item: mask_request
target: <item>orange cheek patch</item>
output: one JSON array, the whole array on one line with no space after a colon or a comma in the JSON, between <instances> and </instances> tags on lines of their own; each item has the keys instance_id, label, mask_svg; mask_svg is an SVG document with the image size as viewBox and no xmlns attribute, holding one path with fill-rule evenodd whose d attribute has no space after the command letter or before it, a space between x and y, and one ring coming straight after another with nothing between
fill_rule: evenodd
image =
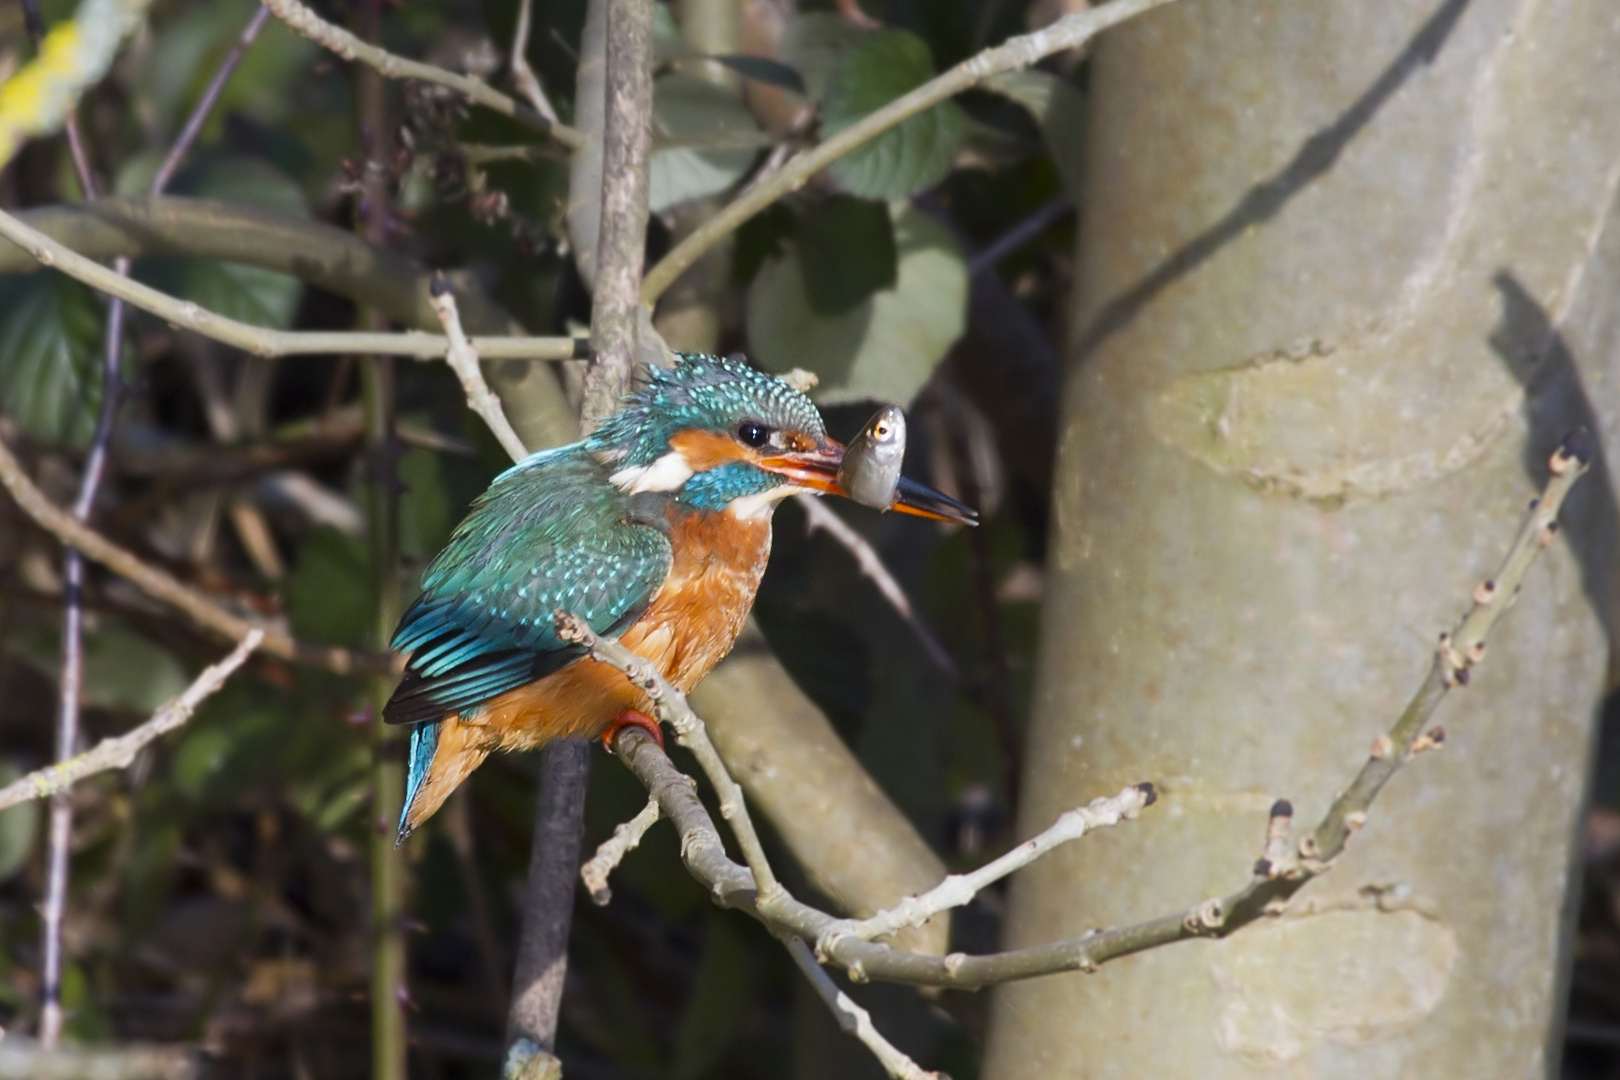
<instances>
[{"instance_id":1,"label":"orange cheek patch","mask_svg":"<svg viewBox=\"0 0 1620 1080\"><path fill-rule=\"evenodd\" d=\"M700 473L730 462L753 459L750 451L728 434L694 429L678 432L670 441L671 446L682 455L690 469L695 473Z\"/></svg>"}]
</instances>

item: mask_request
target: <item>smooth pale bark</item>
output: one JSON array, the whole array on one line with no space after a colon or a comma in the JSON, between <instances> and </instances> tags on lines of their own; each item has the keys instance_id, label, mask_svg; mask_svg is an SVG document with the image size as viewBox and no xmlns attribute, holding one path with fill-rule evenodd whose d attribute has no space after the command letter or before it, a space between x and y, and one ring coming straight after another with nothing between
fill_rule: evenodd
<instances>
[{"instance_id":1,"label":"smooth pale bark","mask_svg":"<svg viewBox=\"0 0 1620 1080\"><path fill-rule=\"evenodd\" d=\"M1164 799L1132 829L1087 838L1025 870L1013 886L1007 946L1023 946L1160 914L1241 885L1259 853L1269 804L1286 795L1311 827L1422 678L1432 648L1503 554L1564 430L1596 422L1612 455L1614 390L1620 371L1620 78L1620 16L1611 0L1189 0L1104 37L1094 60L1089 173L1079 253L1079 308L1065 394L1041 660L1021 821L1026 836L1067 808L1133 780L1154 780ZM1604 665L1616 527L1607 471L1599 468L1573 496L1563 538L1534 570L1471 686L1441 707L1448 743L1395 778L1334 872L1302 893L1288 915L1217 942L1190 943L996 992L987 1078L1522 1077L1554 1071L1572 847Z\"/></svg>"},{"instance_id":2,"label":"smooth pale bark","mask_svg":"<svg viewBox=\"0 0 1620 1080\"><path fill-rule=\"evenodd\" d=\"M750 803L763 812L816 887L828 896L838 911L863 917L940 883L947 869L906 817L880 789L817 706L794 684L756 627L750 623L731 655L694 692L691 700ZM926 924L894 935L893 944L915 952L943 953L948 945L950 916L944 912Z\"/></svg>"}]
</instances>

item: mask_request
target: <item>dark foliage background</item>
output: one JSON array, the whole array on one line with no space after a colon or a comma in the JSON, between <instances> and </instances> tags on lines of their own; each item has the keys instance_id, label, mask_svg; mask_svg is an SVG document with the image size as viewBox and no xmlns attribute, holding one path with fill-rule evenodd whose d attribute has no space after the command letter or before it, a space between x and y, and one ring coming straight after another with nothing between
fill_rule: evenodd
<instances>
[{"instance_id":1,"label":"dark foliage background","mask_svg":"<svg viewBox=\"0 0 1620 1080\"><path fill-rule=\"evenodd\" d=\"M840 507L893 566L976 689L954 687L842 549L786 506L756 612L774 648L884 788L951 864L964 867L1006 843L1035 639L1068 273L1085 61L1072 55L1047 65L1044 85L970 94L897 145L876 146L742 228L719 287L695 298L717 350L745 349L772 369L817 369L832 433L852 436L878 399L911 403L911 472L984 507L986 525L973 535ZM133 770L78 786L66 991L71 1040L201 1042L218 1077L305 1078L365 1075L370 1069L366 852L374 829L367 693L362 683L258 657L179 734L144 755ZM139 316L124 343L125 396L97 524L108 535L228 605L284 623L303 640L363 647L368 629L359 382L353 357L254 360ZM526 129L416 84L389 87L404 149L394 161L366 164L369 135L355 124L352 71L272 20L226 91L172 191L282 209L353 228L363 169L386 168L392 182L389 242L430 266L468 269L534 334L564 333L590 316L565 238L566 163L545 158L480 164L471 148L529 143ZM877 1067L841 1036L758 925L715 910L683 870L669 828L656 829L616 874L611 906L578 902L560 1049L572 1077L866 1076ZM699 81L676 43L678 11L661 13L660 153L650 256L657 258L713 197L747 181L803 102L819 102L825 131L893 97L895 87L1061 13L1048 0L882 0L865 7L886 29L867 33L830 8L751 0L743 21L790 27L779 61L805 82L806 96L751 79L746 99ZM411 1068L423 1078L495 1074L532 820L534 759L496 756L397 856L411 865ZM102 301L59 275L0 278L0 431L58 503L68 502L98 403ZM163 0L145 32L79 110L94 169L107 191L138 193L253 7L239 0ZM0 771L13 776L51 760L59 643L59 549L7 503L0 506ZM399 364L401 554L411 582L504 459L443 364ZM84 727L90 741L138 722L220 652L219 644L118 580L91 571ZM1570 1075L1620 1075L1620 811L1593 810ZM28 805L0 814L0 1027L31 1029L38 991L43 814ZM304 329L354 327L354 306L278 274L236 266L150 258L135 276L244 322ZM501 82L515 3L461 1L385 8L386 47ZM975 1076L983 1000L871 986L862 995L900 1046L961 1080ZM536 0L529 60L567 117L585 5L579 0ZM0 177L0 202L21 208L81 199L61 137L34 142ZM639 809L644 793L609 757L595 756L587 817L587 847ZM957 920L964 948L994 944L999 896L989 892ZM31 56L19 4L0 6L0 70ZM754 146L706 148L704 135L741 128L761 133ZM1600 772L1600 804L1620 807L1620 766ZM854 53L869 54L870 76L835 65ZM48 24L72 12L56 0L42 4ZM322 10L341 25L355 14L340 2ZM660 327L680 345L680 310Z\"/></svg>"}]
</instances>

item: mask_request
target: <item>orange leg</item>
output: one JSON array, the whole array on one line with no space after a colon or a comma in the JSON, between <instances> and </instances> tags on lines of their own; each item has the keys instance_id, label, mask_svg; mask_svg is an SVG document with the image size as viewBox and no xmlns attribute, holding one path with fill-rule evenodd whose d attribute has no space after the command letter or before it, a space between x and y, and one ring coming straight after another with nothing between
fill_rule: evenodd
<instances>
[{"instance_id":1,"label":"orange leg","mask_svg":"<svg viewBox=\"0 0 1620 1080\"><path fill-rule=\"evenodd\" d=\"M633 710L626 710L608 724L601 737L602 746L611 754L613 750L613 740L619 731L630 726L641 728L663 749L664 741L660 726L653 718L641 712Z\"/></svg>"}]
</instances>

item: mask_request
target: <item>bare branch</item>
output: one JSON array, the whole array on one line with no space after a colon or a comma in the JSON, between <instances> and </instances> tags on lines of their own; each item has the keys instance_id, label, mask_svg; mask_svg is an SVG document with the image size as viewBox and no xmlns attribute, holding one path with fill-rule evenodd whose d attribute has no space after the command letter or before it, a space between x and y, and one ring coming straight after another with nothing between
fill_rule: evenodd
<instances>
[{"instance_id":1,"label":"bare branch","mask_svg":"<svg viewBox=\"0 0 1620 1080\"><path fill-rule=\"evenodd\" d=\"M28 251L41 265L58 270L96 289L184 328L261 357L352 352L436 359L444 356L451 344L445 336L415 333L337 332L292 332L252 326L211 312L190 301L184 301L123 276L83 256L0 209L0 235ZM477 348L484 356L536 359L565 359L576 355L577 348L573 338L480 338Z\"/></svg>"},{"instance_id":2,"label":"bare branch","mask_svg":"<svg viewBox=\"0 0 1620 1080\"><path fill-rule=\"evenodd\" d=\"M168 196L160 198L111 196L93 202L37 207L15 214L21 221L81 255L102 263L117 257L158 256L223 260L275 270L378 311L411 328L430 330L439 328L427 294L434 273L403 254L367 242L360 234L289 212L206 199ZM483 292L475 278L455 281L463 324L475 335L518 333L516 322ZM23 273L37 267L33 254L23 248L0 242L0 273ZM581 343L574 358L585 356Z\"/></svg>"},{"instance_id":3,"label":"bare branch","mask_svg":"<svg viewBox=\"0 0 1620 1080\"><path fill-rule=\"evenodd\" d=\"M786 896L786 890L777 882L747 810L744 795L712 743L703 724L680 691L666 681L650 662L636 655L616 641L598 636L583 618L568 612L558 611L555 618L557 633L563 641L579 645L593 658L616 668L650 697L661 720L670 724L681 744L693 752L718 795L721 812L735 834L759 892L758 902L763 908Z\"/></svg>"},{"instance_id":4,"label":"bare branch","mask_svg":"<svg viewBox=\"0 0 1620 1080\"><path fill-rule=\"evenodd\" d=\"M949 1080L939 1073L923 1070L911 1058L887 1041L872 1022L869 1012L860 1006L836 985L829 974L817 963L808 946L797 937L785 941L788 951L818 994L831 1011L843 1031L855 1037L873 1053L890 1077L900 1080Z\"/></svg>"},{"instance_id":5,"label":"bare branch","mask_svg":"<svg viewBox=\"0 0 1620 1080\"><path fill-rule=\"evenodd\" d=\"M512 459L517 462L527 455L528 451L506 417L501 401L489 388L483 377L478 354L467 338L462 328L454 294L447 280L440 276L429 290L433 305L444 327L448 345L445 356L446 362L460 381L469 406L486 424Z\"/></svg>"},{"instance_id":6,"label":"bare branch","mask_svg":"<svg viewBox=\"0 0 1620 1080\"><path fill-rule=\"evenodd\" d=\"M14 1035L0 1042L0 1080L191 1080L199 1073L190 1051L181 1047L127 1045L112 1049L75 1048L47 1050Z\"/></svg>"},{"instance_id":7,"label":"bare branch","mask_svg":"<svg viewBox=\"0 0 1620 1080\"><path fill-rule=\"evenodd\" d=\"M979 53L869 115L811 149L788 159L778 172L744 192L679 243L647 274L642 291L643 301L651 304L711 247L777 199L797 189L829 164L903 121L995 75L1027 67L1044 57L1080 46L1102 31L1174 0L1114 0L1090 10L1066 16L1044 29L1017 37Z\"/></svg>"},{"instance_id":8,"label":"bare branch","mask_svg":"<svg viewBox=\"0 0 1620 1080\"><path fill-rule=\"evenodd\" d=\"M659 820L660 814L657 800L650 797L645 807L630 820L617 826L611 837L600 845L593 857L580 867L580 876L593 902L603 907L612 900L607 878L628 853L637 847L647 831Z\"/></svg>"},{"instance_id":9,"label":"bare branch","mask_svg":"<svg viewBox=\"0 0 1620 1080\"><path fill-rule=\"evenodd\" d=\"M648 161L652 107L652 6L641 0L591 0L586 23L606 26L605 108L602 134L606 167L601 175L602 222L594 243L597 271L593 279L592 332L593 354L586 372L579 427L586 434L613 410L628 384L638 326L638 300L647 226ZM509 1016L507 1074L537 1068L547 1061L555 1036L562 998L589 763L589 747L578 740L558 740L542 750L541 801L537 812L523 915L522 946L514 974L513 1008ZM578 79L581 98L594 83L582 63ZM592 115L591 103L583 102L575 115ZM575 155L576 164L587 159L588 150Z\"/></svg>"},{"instance_id":10,"label":"bare branch","mask_svg":"<svg viewBox=\"0 0 1620 1080\"><path fill-rule=\"evenodd\" d=\"M843 966L857 982L869 979L966 989L1068 971L1093 971L1109 960L1184 940L1228 936L1254 921L1277 913L1308 881L1326 871L1362 822L1382 785L1415 754L1440 744L1443 733L1424 730L1447 690L1467 683L1467 672L1484 657L1486 636L1517 593L1532 562L1557 534L1557 515L1569 490L1589 465L1593 451L1591 436L1583 430L1568 437L1550 461L1551 478L1528 516L1496 576L1476 588L1472 607L1453 632L1443 637L1430 674L1394 727L1378 739L1360 775L1335 802L1314 834L1301 840L1297 857L1281 855L1293 809L1285 800L1274 805L1267 827L1264 852L1247 887L1154 919L1025 949L974 956L959 953L938 957L904 951L839 930L851 925L783 894L767 906L759 903L753 873L730 860L711 819L686 780L647 733L628 726L615 736L614 751L654 797L681 837L682 861L718 904L751 913L778 934L821 944L825 961ZM623 669L643 688L656 684L645 661L629 655ZM628 657L622 648L605 649L600 641L591 651L608 662Z\"/></svg>"},{"instance_id":11,"label":"bare branch","mask_svg":"<svg viewBox=\"0 0 1620 1080\"><path fill-rule=\"evenodd\" d=\"M516 120L572 150L577 150L583 143L583 136L575 129L548 119L474 77L455 73L428 64L399 57L363 41L350 32L325 21L297 0L266 0L266 5L293 30L347 60L358 61L371 67L384 77L414 79L454 89L474 103Z\"/></svg>"},{"instance_id":12,"label":"bare branch","mask_svg":"<svg viewBox=\"0 0 1620 1080\"><path fill-rule=\"evenodd\" d=\"M520 91L529 101L537 113L555 125L558 121L557 115L527 60L526 55L532 19L532 0L521 0L511 50L510 65L514 80Z\"/></svg>"},{"instance_id":13,"label":"bare branch","mask_svg":"<svg viewBox=\"0 0 1620 1080\"><path fill-rule=\"evenodd\" d=\"M67 791L75 783L97 773L129 767L143 748L156 739L184 725L204 700L216 693L265 638L263 630L252 629L226 658L206 668L180 696L154 713L151 718L125 734L105 739L86 752L33 772L0 789L0 810Z\"/></svg>"},{"instance_id":14,"label":"bare branch","mask_svg":"<svg viewBox=\"0 0 1620 1080\"><path fill-rule=\"evenodd\" d=\"M147 594L182 611L200 625L233 640L242 641L257 630L263 633L262 651L281 659L344 674L393 672L399 664L393 656L358 653L342 648L308 645L240 618L163 570L147 564L51 503L28 477L11 451L0 441L0 483L33 522L65 544L130 581Z\"/></svg>"},{"instance_id":15,"label":"bare branch","mask_svg":"<svg viewBox=\"0 0 1620 1080\"><path fill-rule=\"evenodd\" d=\"M1153 804L1158 797L1152 785L1144 783L1127 787L1114 796L1098 798L1087 805L1066 811L1046 830L970 873L952 874L929 892L905 899L885 911L866 919L849 921L846 925L834 930L818 944L818 952L826 953L832 936L845 932L867 940L888 936L910 926L918 926L940 912L969 903L981 890L1035 861L1057 846L1079 839L1088 832L1135 819L1142 809Z\"/></svg>"},{"instance_id":16,"label":"bare branch","mask_svg":"<svg viewBox=\"0 0 1620 1080\"><path fill-rule=\"evenodd\" d=\"M258 37L270 14L269 9L261 4L255 11L231 48L221 60L209 83L153 177L149 189L153 196L160 195L166 188L199 134L204 123L216 104L226 84L239 65L246 51Z\"/></svg>"}]
</instances>

